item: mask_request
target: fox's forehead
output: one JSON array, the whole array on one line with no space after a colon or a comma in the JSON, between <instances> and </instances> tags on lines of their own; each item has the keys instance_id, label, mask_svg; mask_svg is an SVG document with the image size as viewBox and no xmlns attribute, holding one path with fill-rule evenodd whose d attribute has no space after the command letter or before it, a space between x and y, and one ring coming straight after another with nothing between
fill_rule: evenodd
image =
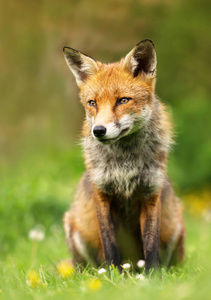
<instances>
[{"instance_id":1,"label":"fox's forehead","mask_svg":"<svg viewBox=\"0 0 211 300\"><path fill-rule=\"evenodd\" d=\"M90 77L81 89L80 93L81 99L107 99L123 97L132 97L135 95L145 97L146 95L151 93L151 87L139 78L135 78L129 73L123 69L121 62L120 63L106 64L100 64L100 68L98 72Z\"/></svg>"}]
</instances>

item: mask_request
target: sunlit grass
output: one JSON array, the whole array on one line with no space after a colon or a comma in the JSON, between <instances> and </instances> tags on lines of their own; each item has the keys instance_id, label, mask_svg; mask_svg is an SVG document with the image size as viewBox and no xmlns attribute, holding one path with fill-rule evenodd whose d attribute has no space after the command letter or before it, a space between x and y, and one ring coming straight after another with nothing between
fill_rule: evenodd
<instances>
[{"instance_id":1,"label":"sunlit grass","mask_svg":"<svg viewBox=\"0 0 211 300\"><path fill-rule=\"evenodd\" d=\"M75 269L68 259L70 258L65 241L62 223L63 214L72 200L76 184L83 170L81 155L78 150L70 152L60 151L54 153L38 154L30 158L24 158L14 166L5 164L5 168L0 171L0 208L1 218L0 236L1 240L0 285L0 298L5 299L77 299L81 297L93 299L114 299L118 298L127 299L189 299L209 299L210 293L211 251L211 232L210 219L206 216L209 212L209 191L194 193L185 196L185 221L187 230L186 253L186 260L183 266L178 266L167 271L162 268L162 280L152 276L146 277L144 273L144 261L137 262L140 268L140 272L133 272L133 268L129 263L124 265L124 270L121 275L114 267L109 270L103 268L95 269L91 265L81 270Z\"/></svg>"}]
</instances>

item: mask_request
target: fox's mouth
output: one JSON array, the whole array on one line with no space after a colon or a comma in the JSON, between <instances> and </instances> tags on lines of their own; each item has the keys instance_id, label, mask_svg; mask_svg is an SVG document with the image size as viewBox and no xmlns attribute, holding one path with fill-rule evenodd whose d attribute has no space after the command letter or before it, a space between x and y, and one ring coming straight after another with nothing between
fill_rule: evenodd
<instances>
[{"instance_id":1,"label":"fox's mouth","mask_svg":"<svg viewBox=\"0 0 211 300\"><path fill-rule=\"evenodd\" d=\"M97 140L102 143L105 144L109 144L113 142L114 142L121 137L126 133L128 132L130 128L129 127L124 129L123 129L117 137L113 138L107 138L109 139L103 138L98 138Z\"/></svg>"}]
</instances>

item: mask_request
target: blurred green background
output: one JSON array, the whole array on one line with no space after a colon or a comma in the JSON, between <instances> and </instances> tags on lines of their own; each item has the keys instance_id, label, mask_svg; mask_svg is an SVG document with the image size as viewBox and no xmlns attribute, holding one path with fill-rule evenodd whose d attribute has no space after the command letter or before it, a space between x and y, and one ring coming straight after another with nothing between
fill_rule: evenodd
<instances>
[{"instance_id":1,"label":"blurred green background","mask_svg":"<svg viewBox=\"0 0 211 300\"><path fill-rule=\"evenodd\" d=\"M84 169L81 149L79 145L80 137L80 130L84 116L83 110L78 100L78 91L75 81L64 60L62 50L63 46L71 46L103 62L113 62L124 56L140 41L147 38L153 40L156 48L158 61L157 86L156 90L158 95L167 106L172 116L175 132L175 143L168 162L169 173L178 195L182 196L185 208L185 221L187 229L186 256L186 266L175 276L192 281L192 275L197 281L195 290L188 286L192 291L192 297L200 287L198 275L205 265L211 265L207 260L206 253L210 253L211 193L211 106L210 99L211 59L210 18L211 4L210 0L103 0L99 1L69 0L58 1L54 0L11 0L0 2L0 217L0 255L5 258L0 263L2 285L0 290L16 291L17 287L26 289L25 274L32 266L37 269L43 264L48 268L54 266L56 261L69 256L64 240L62 217L73 197L76 185ZM28 239L28 233L31 228L36 228L37 224L43 225L46 236L35 255L32 241ZM202 280L205 288L210 286L209 281ZM167 296L173 294L167 289ZM160 284L155 293L160 291ZM13 295L17 299L15 291Z\"/></svg>"}]
</instances>

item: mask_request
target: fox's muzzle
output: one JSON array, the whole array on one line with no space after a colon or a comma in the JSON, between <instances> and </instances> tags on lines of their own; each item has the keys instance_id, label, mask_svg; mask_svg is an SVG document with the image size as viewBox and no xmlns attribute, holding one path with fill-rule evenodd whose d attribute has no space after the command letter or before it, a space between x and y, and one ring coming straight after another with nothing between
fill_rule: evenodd
<instances>
[{"instance_id":1,"label":"fox's muzzle","mask_svg":"<svg viewBox=\"0 0 211 300\"><path fill-rule=\"evenodd\" d=\"M103 126L95 126L93 129L93 133L95 137L99 138L105 136L106 132L106 128Z\"/></svg>"}]
</instances>

